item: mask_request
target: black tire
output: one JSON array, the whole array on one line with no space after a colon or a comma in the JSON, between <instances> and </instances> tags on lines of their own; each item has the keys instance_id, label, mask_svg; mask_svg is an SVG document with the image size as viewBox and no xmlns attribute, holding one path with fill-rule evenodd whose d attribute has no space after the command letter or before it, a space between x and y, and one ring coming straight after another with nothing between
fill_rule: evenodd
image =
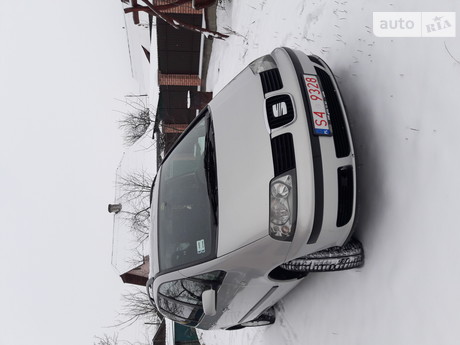
<instances>
[{"instance_id":1,"label":"black tire","mask_svg":"<svg viewBox=\"0 0 460 345\"><path fill-rule=\"evenodd\" d=\"M352 239L348 243L341 247L333 247L313 253L304 257L298 258L281 265L281 267L286 270L298 272L328 272L346 270L361 267L364 265L364 253L362 245L358 240Z\"/></svg>"},{"instance_id":2,"label":"black tire","mask_svg":"<svg viewBox=\"0 0 460 345\"><path fill-rule=\"evenodd\" d=\"M269 273L269 278L276 281L287 281L297 279L301 279L308 275L308 272L303 272L288 270L284 269L282 266L278 266Z\"/></svg>"},{"instance_id":3,"label":"black tire","mask_svg":"<svg viewBox=\"0 0 460 345\"><path fill-rule=\"evenodd\" d=\"M239 330L245 328L245 326L239 325L234 325L236 326L232 326L226 329L226 330L230 331Z\"/></svg>"},{"instance_id":4,"label":"black tire","mask_svg":"<svg viewBox=\"0 0 460 345\"><path fill-rule=\"evenodd\" d=\"M271 307L261 314L260 316L253 320L245 322L244 323L227 328L227 330L236 330L248 327L252 327L267 326L273 324L276 320L276 316L275 311L273 307Z\"/></svg>"}]
</instances>

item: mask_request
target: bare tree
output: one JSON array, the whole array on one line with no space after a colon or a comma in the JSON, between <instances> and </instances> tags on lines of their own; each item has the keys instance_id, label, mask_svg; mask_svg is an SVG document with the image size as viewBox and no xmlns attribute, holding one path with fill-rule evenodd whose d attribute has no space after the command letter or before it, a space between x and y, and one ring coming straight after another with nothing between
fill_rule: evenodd
<instances>
[{"instance_id":1,"label":"bare tree","mask_svg":"<svg viewBox=\"0 0 460 345\"><path fill-rule=\"evenodd\" d=\"M158 5L154 5L155 9L160 12L174 8L186 3L188 3L192 0L176 0L175 2L167 3L169 4ZM132 7L125 9L125 13L138 12L140 12L146 10L146 7L142 6L134 6L136 7Z\"/></svg>"},{"instance_id":2,"label":"bare tree","mask_svg":"<svg viewBox=\"0 0 460 345\"><path fill-rule=\"evenodd\" d=\"M124 206L119 215L126 221L127 221L131 230L134 234L140 246L148 237L150 224L150 190L153 182L153 178L148 172L144 171L129 173L118 177L117 183L121 193L119 198L124 200Z\"/></svg>"},{"instance_id":3,"label":"bare tree","mask_svg":"<svg viewBox=\"0 0 460 345\"><path fill-rule=\"evenodd\" d=\"M170 25L176 29L182 28L193 31L198 32L208 37L220 39L224 39L228 37L228 35L215 31L210 30L202 27L189 24L182 21L164 12L167 9L181 5L189 1L176 0L178 1L165 5L153 5L153 3L147 0L142 0L146 6L140 6L138 5L124 9L125 13L138 12L142 11L159 18L163 20Z\"/></svg>"},{"instance_id":4,"label":"bare tree","mask_svg":"<svg viewBox=\"0 0 460 345\"><path fill-rule=\"evenodd\" d=\"M158 312L157 308L151 304L149 300L146 292L135 287L133 290L126 293L122 295L123 303L123 310L120 314L121 319L116 326L129 326L139 320L145 323L150 324L159 324L162 320L162 316Z\"/></svg>"},{"instance_id":5,"label":"bare tree","mask_svg":"<svg viewBox=\"0 0 460 345\"><path fill-rule=\"evenodd\" d=\"M136 98L138 99L123 102L129 106L129 110L125 113L123 113L123 118L119 122L119 127L123 132L123 136L126 144L129 146L133 144L143 136L148 130L153 121L154 116L152 116L151 111L141 98Z\"/></svg>"},{"instance_id":6,"label":"bare tree","mask_svg":"<svg viewBox=\"0 0 460 345\"><path fill-rule=\"evenodd\" d=\"M123 101L130 109L126 112L120 112L123 114L123 118L119 122L119 127L122 131L124 140L126 145L131 146L148 132L152 132L152 138L157 137L157 149L164 150L164 135L160 129L160 123L163 130L168 129L174 132L178 132L182 131L181 125L171 124L167 124L158 119L154 113L149 109L147 105L140 97L134 96L136 99L131 99L128 101Z\"/></svg>"},{"instance_id":7,"label":"bare tree","mask_svg":"<svg viewBox=\"0 0 460 345\"><path fill-rule=\"evenodd\" d=\"M149 173L145 171L141 171L139 172L135 172L119 177L118 183L122 191L121 198L128 200L139 199L147 203L149 198L151 186L153 181L153 177Z\"/></svg>"},{"instance_id":8,"label":"bare tree","mask_svg":"<svg viewBox=\"0 0 460 345\"><path fill-rule=\"evenodd\" d=\"M136 237L136 241L140 247L143 243L148 238L149 234L149 229L150 221L149 223L150 215L149 206L137 206L141 203L136 203L135 207L138 207L132 211L122 211L124 217L130 224L131 230Z\"/></svg>"},{"instance_id":9,"label":"bare tree","mask_svg":"<svg viewBox=\"0 0 460 345\"><path fill-rule=\"evenodd\" d=\"M96 336L97 342L93 343L93 345L117 345L119 344L118 339L118 335L119 334L115 333L111 336L104 334L102 337Z\"/></svg>"},{"instance_id":10,"label":"bare tree","mask_svg":"<svg viewBox=\"0 0 460 345\"><path fill-rule=\"evenodd\" d=\"M133 342L125 340L119 340L118 333L114 333L112 336L105 334L101 337L97 336L95 336L97 342L93 343L93 345L147 345L147 343L142 343L137 341L133 343Z\"/></svg>"}]
</instances>

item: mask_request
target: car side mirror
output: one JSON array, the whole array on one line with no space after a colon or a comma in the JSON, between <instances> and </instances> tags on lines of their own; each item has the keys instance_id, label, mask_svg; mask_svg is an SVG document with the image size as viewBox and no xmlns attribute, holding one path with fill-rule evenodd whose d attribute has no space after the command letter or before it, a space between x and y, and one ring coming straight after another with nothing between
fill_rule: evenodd
<instances>
[{"instance_id":1,"label":"car side mirror","mask_svg":"<svg viewBox=\"0 0 460 345\"><path fill-rule=\"evenodd\" d=\"M206 315L212 316L216 314L216 290L210 289L211 290L207 290L203 291L202 296L202 300L203 310Z\"/></svg>"}]
</instances>

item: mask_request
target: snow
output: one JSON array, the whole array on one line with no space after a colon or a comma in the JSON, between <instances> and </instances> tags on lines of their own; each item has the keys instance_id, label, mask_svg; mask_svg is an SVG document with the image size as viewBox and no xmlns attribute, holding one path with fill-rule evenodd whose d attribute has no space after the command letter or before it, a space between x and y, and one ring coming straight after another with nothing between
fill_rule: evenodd
<instances>
[{"instance_id":1,"label":"snow","mask_svg":"<svg viewBox=\"0 0 460 345\"><path fill-rule=\"evenodd\" d=\"M460 3L451 1L407 1L403 4L363 1L313 1L291 0L288 5L279 1L248 0L243 2L228 1L218 8L218 31L232 33L228 39L214 41L208 76L208 88L218 91L251 61L279 46L286 46L323 57L335 73L348 108L359 169L358 173L360 193L359 218L356 235L363 243L367 261L363 268L344 272L311 274L277 305L277 322L269 327L232 331L209 331L200 333L204 344L352 344L458 344L456 329L460 324L460 273L456 256L460 235L458 223L460 181L457 177L460 166L457 150L460 145L460 137L457 133L460 123L460 38L378 38L372 32L372 13L379 11L460 11Z\"/></svg>"},{"instance_id":2,"label":"snow","mask_svg":"<svg viewBox=\"0 0 460 345\"><path fill-rule=\"evenodd\" d=\"M151 85L150 80L157 80L155 79L150 79L151 75L149 62L144 52L143 47L148 48L156 48L156 37L151 46L151 40L149 26L149 16L143 12L139 12L139 25L134 24L133 18L133 14L131 13L125 15L125 25L129 50L130 59L133 78L137 81L139 86L138 93L141 94L146 94L147 92L151 92ZM126 8L130 7L126 3L122 3L122 8ZM153 57L152 66L156 59L156 54L152 53ZM152 25L156 25L155 19ZM152 30L152 32L156 32L156 30ZM153 52L157 50L149 50ZM154 104L155 108L158 104Z\"/></svg>"},{"instance_id":3,"label":"snow","mask_svg":"<svg viewBox=\"0 0 460 345\"><path fill-rule=\"evenodd\" d=\"M157 18L153 16L152 21L152 31L150 37L150 67L147 73L151 74L150 75L150 80L148 93L149 97L149 107L153 113L157 112L160 90L158 83L158 68L159 64L158 57L158 50L157 31L156 26Z\"/></svg>"},{"instance_id":4,"label":"snow","mask_svg":"<svg viewBox=\"0 0 460 345\"><path fill-rule=\"evenodd\" d=\"M145 182L151 184L156 174L156 147L152 142L153 123L142 137L131 146L127 147L122 157L116 172L115 191L115 199L113 203L122 205L122 211L114 215L112 257L111 261L113 266L120 274L125 273L141 264L144 256L148 255L147 250L150 246L146 243L139 244L139 239L135 232L132 231L132 219L130 215L134 212L141 210L148 206L148 194L139 195L128 193L134 189L132 186L127 187L123 186L123 179L133 180L136 176L145 177ZM138 99L139 104L146 104L148 97ZM128 111L132 111L127 105Z\"/></svg>"}]
</instances>

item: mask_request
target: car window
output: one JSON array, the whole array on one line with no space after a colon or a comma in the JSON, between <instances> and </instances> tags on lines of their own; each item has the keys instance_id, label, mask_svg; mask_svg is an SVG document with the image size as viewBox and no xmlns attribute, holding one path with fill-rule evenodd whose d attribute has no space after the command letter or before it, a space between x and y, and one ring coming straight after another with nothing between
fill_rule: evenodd
<instances>
[{"instance_id":1,"label":"car window","mask_svg":"<svg viewBox=\"0 0 460 345\"><path fill-rule=\"evenodd\" d=\"M199 281L194 281L187 279L178 280L162 284L159 292L163 295L174 299L180 301L195 305L201 304L201 295L203 291L207 288L206 284Z\"/></svg>"},{"instance_id":2,"label":"car window","mask_svg":"<svg viewBox=\"0 0 460 345\"><path fill-rule=\"evenodd\" d=\"M192 326L196 325L200 319L203 313L202 307L201 308L183 303L179 303L174 300L162 297L159 297L159 306L163 313L167 314L169 318L173 320L182 324L186 324Z\"/></svg>"},{"instance_id":3,"label":"car window","mask_svg":"<svg viewBox=\"0 0 460 345\"><path fill-rule=\"evenodd\" d=\"M182 139L173 149L163 163L159 179L158 228L158 258L160 271L169 271L212 259L216 255L217 211L217 198L214 138L210 113L208 112L188 130Z\"/></svg>"},{"instance_id":4,"label":"car window","mask_svg":"<svg viewBox=\"0 0 460 345\"><path fill-rule=\"evenodd\" d=\"M159 287L159 307L169 315L174 321L191 325L197 325L203 314L201 296L204 291L212 288L218 290L225 276L225 272L221 271L215 271L187 278L172 281L164 283Z\"/></svg>"}]
</instances>

